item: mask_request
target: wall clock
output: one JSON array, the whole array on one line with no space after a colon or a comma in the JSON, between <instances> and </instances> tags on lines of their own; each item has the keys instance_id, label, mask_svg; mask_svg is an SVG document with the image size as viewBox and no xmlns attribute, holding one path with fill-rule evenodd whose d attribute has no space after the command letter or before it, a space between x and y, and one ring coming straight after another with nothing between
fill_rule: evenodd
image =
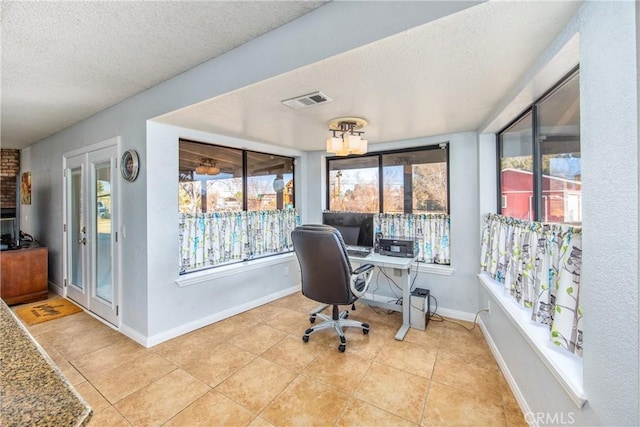
<instances>
[{"instance_id":1,"label":"wall clock","mask_svg":"<svg viewBox=\"0 0 640 427\"><path fill-rule=\"evenodd\" d=\"M127 150L122 154L120 166L121 174L124 179L132 183L137 178L139 169L139 158L138 153L134 150Z\"/></svg>"}]
</instances>

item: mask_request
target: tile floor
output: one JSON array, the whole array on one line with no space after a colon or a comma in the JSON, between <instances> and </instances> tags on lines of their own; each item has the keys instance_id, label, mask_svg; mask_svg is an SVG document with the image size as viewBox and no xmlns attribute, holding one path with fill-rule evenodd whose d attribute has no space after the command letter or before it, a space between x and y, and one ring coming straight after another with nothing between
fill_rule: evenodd
<instances>
[{"instance_id":1,"label":"tile floor","mask_svg":"<svg viewBox=\"0 0 640 427\"><path fill-rule=\"evenodd\" d=\"M403 342L395 340L394 336L401 323L401 314L358 304L351 318L368 322L372 328L367 336L358 329L346 329L347 347L345 354L337 351L338 339L332 330L317 332L306 344L300 339L308 324L308 313L318 304L297 293L147 349L83 312L29 327L30 331L95 411L88 427L143 425L190 426L461 426L526 426L524 418L479 329L469 331L456 323L431 321L426 331L410 329Z\"/></svg>"}]
</instances>

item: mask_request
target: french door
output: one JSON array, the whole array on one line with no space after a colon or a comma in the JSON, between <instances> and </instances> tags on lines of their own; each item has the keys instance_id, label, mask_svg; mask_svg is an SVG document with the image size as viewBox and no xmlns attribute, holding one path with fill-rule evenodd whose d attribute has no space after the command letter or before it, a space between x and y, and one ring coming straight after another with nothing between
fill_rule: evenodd
<instances>
[{"instance_id":1,"label":"french door","mask_svg":"<svg viewBox=\"0 0 640 427\"><path fill-rule=\"evenodd\" d=\"M118 326L118 295L119 291L116 256L117 231L116 227L117 173L116 163L117 157L117 146L112 146L65 158L65 292L66 296L94 314L114 325Z\"/></svg>"}]
</instances>

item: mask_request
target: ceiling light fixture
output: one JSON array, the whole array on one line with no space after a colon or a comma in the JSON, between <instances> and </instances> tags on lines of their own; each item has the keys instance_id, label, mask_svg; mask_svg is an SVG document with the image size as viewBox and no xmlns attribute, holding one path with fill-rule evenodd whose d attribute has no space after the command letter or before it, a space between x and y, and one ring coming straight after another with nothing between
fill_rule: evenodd
<instances>
[{"instance_id":1,"label":"ceiling light fixture","mask_svg":"<svg viewBox=\"0 0 640 427\"><path fill-rule=\"evenodd\" d=\"M366 154L368 146L368 141L362 138L364 132L358 130L363 128L368 124L367 121L361 118L349 117L332 119L328 124L329 129L332 133L332 137L328 138L326 142L326 146L327 152L335 154L339 156L346 156L352 154Z\"/></svg>"},{"instance_id":2,"label":"ceiling light fixture","mask_svg":"<svg viewBox=\"0 0 640 427\"><path fill-rule=\"evenodd\" d=\"M203 158L202 157L200 165L197 166L195 170L197 174L202 175L217 175L221 172L219 167L217 167L216 163L213 159Z\"/></svg>"}]
</instances>

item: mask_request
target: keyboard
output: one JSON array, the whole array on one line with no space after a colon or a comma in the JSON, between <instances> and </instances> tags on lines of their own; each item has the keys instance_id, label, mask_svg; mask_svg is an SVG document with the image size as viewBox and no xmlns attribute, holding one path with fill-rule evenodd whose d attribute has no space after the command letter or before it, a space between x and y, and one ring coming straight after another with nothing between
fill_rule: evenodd
<instances>
[{"instance_id":1,"label":"keyboard","mask_svg":"<svg viewBox=\"0 0 640 427\"><path fill-rule=\"evenodd\" d=\"M366 257L371 253L373 248L369 247L362 246L346 245L347 253L349 256L356 257Z\"/></svg>"}]
</instances>

